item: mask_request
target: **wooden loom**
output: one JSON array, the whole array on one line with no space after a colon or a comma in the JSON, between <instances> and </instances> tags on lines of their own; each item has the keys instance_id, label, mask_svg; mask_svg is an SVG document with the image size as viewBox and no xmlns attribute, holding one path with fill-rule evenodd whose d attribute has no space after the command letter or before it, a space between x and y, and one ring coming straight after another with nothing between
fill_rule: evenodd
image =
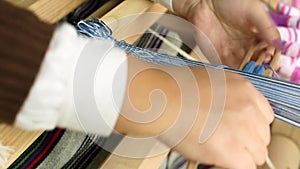
<instances>
[{"instance_id":1,"label":"wooden loom","mask_svg":"<svg viewBox=\"0 0 300 169\"><path fill-rule=\"evenodd\" d=\"M136 14L140 14L144 12L158 12L162 13L168 10L159 4L154 4L150 1L146 0L126 0L120 4L122 0L110 0L96 11L91 17L100 17L104 22L109 23L127 15ZM86 0L6 0L16 5L30 10L43 20L50 23L55 23L68 14L85 1ZM28 132L14 127L3 124L0 124L0 139L4 145L13 147L15 150L9 159L8 164L3 168L6 168L16 160L43 132L43 131ZM162 163L167 155L166 153L156 157L145 159L137 159L120 157L112 154L104 163L100 168L105 169L119 168L128 169L149 169L158 168ZM126 40L127 42L132 43L139 37L132 37ZM118 25L112 31L116 31L121 28L123 28L127 25ZM155 18L153 21L149 21L149 27L155 22ZM121 142L117 147L127 146ZM147 28L145 24L145 28L140 28L146 30ZM117 7L116 4L119 4Z\"/></svg>"},{"instance_id":2,"label":"wooden loom","mask_svg":"<svg viewBox=\"0 0 300 169\"><path fill-rule=\"evenodd\" d=\"M127 15L136 14L140 14L144 12L158 12L162 13L167 11L167 9L158 4L154 4L147 0L126 0L121 3L120 0L112 0L106 4L93 14L94 17L100 17L104 22L108 24L117 20ZM42 19L47 22L54 23L72 11L85 1L83 0L8 0L8 1L30 10L37 14ZM8 166L40 135L43 131L30 132L22 130L2 124L0 126L0 139L3 143L5 145L13 146L16 150L9 160ZM145 159L135 159L120 157L112 154L101 167L101 169L121 168L128 169L148 169L158 168L167 156L167 152L161 155L156 157ZM276 121L272 127L274 132L278 132L294 139L292 140L297 140L298 145L300 145L300 130L279 121ZM157 18L147 22L150 24L140 26L140 29L146 30L154 23ZM278 65L279 58L275 57L271 64L275 69ZM117 25L112 30L114 32L126 27L126 25ZM139 37L131 37L125 40L130 43L132 43ZM242 64L247 63L250 59L251 55L249 53ZM259 63L264 56L262 55L258 61ZM270 70L265 73L270 76ZM117 146L127 146L121 143ZM121 4L115 7L114 6L119 3ZM106 14L105 11L109 11Z\"/></svg>"}]
</instances>

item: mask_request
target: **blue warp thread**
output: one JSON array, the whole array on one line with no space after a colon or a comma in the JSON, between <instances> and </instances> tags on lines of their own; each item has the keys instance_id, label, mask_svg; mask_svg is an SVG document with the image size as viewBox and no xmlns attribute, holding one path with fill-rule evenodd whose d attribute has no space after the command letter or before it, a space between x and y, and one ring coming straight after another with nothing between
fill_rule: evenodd
<instances>
[{"instance_id":1,"label":"blue warp thread","mask_svg":"<svg viewBox=\"0 0 300 169\"><path fill-rule=\"evenodd\" d=\"M264 70L264 65L260 64L261 65L256 66L256 62L252 61L248 62L250 63L247 63L243 70L244 72L251 73L258 75L262 75L260 76L264 75L265 69Z\"/></svg>"},{"instance_id":2,"label":"blue warp thread","mask_svg":"<svg viewBox=\"0 0 300 169\"><path fill-rule=\"evenodd\" d=\"M115 42L115 46L124 49L128 53L144 60L158 64L170 65L177 66L188 66L209 67L217 69L223 69L230 72L237 73L247 79L255 86L257 90L261 92L268 100L275 113L275 117L290 124L300 127L300 109L299 105L300 97L300 85L294 83L268 77L262 76L263 64L257 67L253 67L253 63L249 63L249 65L247 68L249 73L221 65L216 65L197 61L187 60L189 59L154 52L146 49L134 46L129 44L124 41L119 41L115 40L112 36L112 32L108 26L103 22L97 19L91 19L93 20L81 21L77 24L78 32L87 37L112 40Z\"/></svg>"}]
</instances>

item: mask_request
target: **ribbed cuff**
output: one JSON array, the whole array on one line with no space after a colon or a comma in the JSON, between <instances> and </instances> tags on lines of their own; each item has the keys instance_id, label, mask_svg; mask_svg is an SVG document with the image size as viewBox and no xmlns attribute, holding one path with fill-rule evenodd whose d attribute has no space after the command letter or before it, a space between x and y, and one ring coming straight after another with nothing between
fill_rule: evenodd
<instances>
[{"instance_id":1,"label":"ribbed cuff","mask_svg":"<svg viewBox=\"0 0 300 169\"><path fill-rule=\"evenodd\" d=\"M15 7L4 1L0 1L0 22L1 20L0 29L0 83L0 122L13 123L17 113L21 107L31 87L38 72L54 30L54 26L41 22L38 18L28 11Z\"/></svg>"}]
</instances>

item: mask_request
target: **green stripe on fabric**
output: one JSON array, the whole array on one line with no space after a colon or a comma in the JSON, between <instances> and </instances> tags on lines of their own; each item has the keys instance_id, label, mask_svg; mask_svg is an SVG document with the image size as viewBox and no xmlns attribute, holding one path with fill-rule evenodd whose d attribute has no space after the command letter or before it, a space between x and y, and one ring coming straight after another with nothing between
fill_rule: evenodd
<instances>
[{"instance_id":1,"label":"green stripe on fabric","mask_svg":"<svg viewBox=\"0 0 300 169\"><path fill-rule=\"evenodd\" d=\"M44 131L46 132L43 132L41 136L40 135L36 141L34 141L34 143L30 145L30 147L26 149L16 161L14 161L14 163L7 169L13 169L20 168L26 161L27 160L29 159L31 155L35 153L37 149L39 149L42 144L45 140L49 134L49 131Z\"/></svg>"}]
</instances>

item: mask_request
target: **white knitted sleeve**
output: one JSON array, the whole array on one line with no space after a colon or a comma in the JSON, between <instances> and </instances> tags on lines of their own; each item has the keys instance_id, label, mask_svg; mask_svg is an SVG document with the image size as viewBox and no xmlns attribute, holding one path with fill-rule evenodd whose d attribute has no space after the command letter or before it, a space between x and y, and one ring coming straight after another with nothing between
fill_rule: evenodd
<instances>
[{"instance_id":1,"label":"white knitted sleeve","mask_svg":"<svg viewBox=\"0 0 300 169\"><path fill-rule=\"evenodd\" d=\"M34 83L15 121L15 125L28 130L45 129L52 129L58 126L67 128L105 136L109 135L112 131L119 114L125 92L125 88L127 76L127 58L125 52L119 49L114 47L114 42L106 40L87 39L79 36L73 26L65 23L58 27L54 34L42 65ZM84 52L91 44L97 47L95 51L89 51L84 54L83 62L88 61L93 58L100 58L101 64L107 66L99 66L99 69L95 76L90 78L95 79L94 91L98 93L93 94L98 109L97 112L91 112L88 108L78 111L77 108L84 106L84 102L73 102L79 98L74 98L74 75ZM112 75L119 77L118 85L112 89L113 80ZM86 75L81 79L84 83L92 73ZM86 64L84 70L91 66ZM84 92L80 98L83 98Z\"/></svg>"}]
</instances>

